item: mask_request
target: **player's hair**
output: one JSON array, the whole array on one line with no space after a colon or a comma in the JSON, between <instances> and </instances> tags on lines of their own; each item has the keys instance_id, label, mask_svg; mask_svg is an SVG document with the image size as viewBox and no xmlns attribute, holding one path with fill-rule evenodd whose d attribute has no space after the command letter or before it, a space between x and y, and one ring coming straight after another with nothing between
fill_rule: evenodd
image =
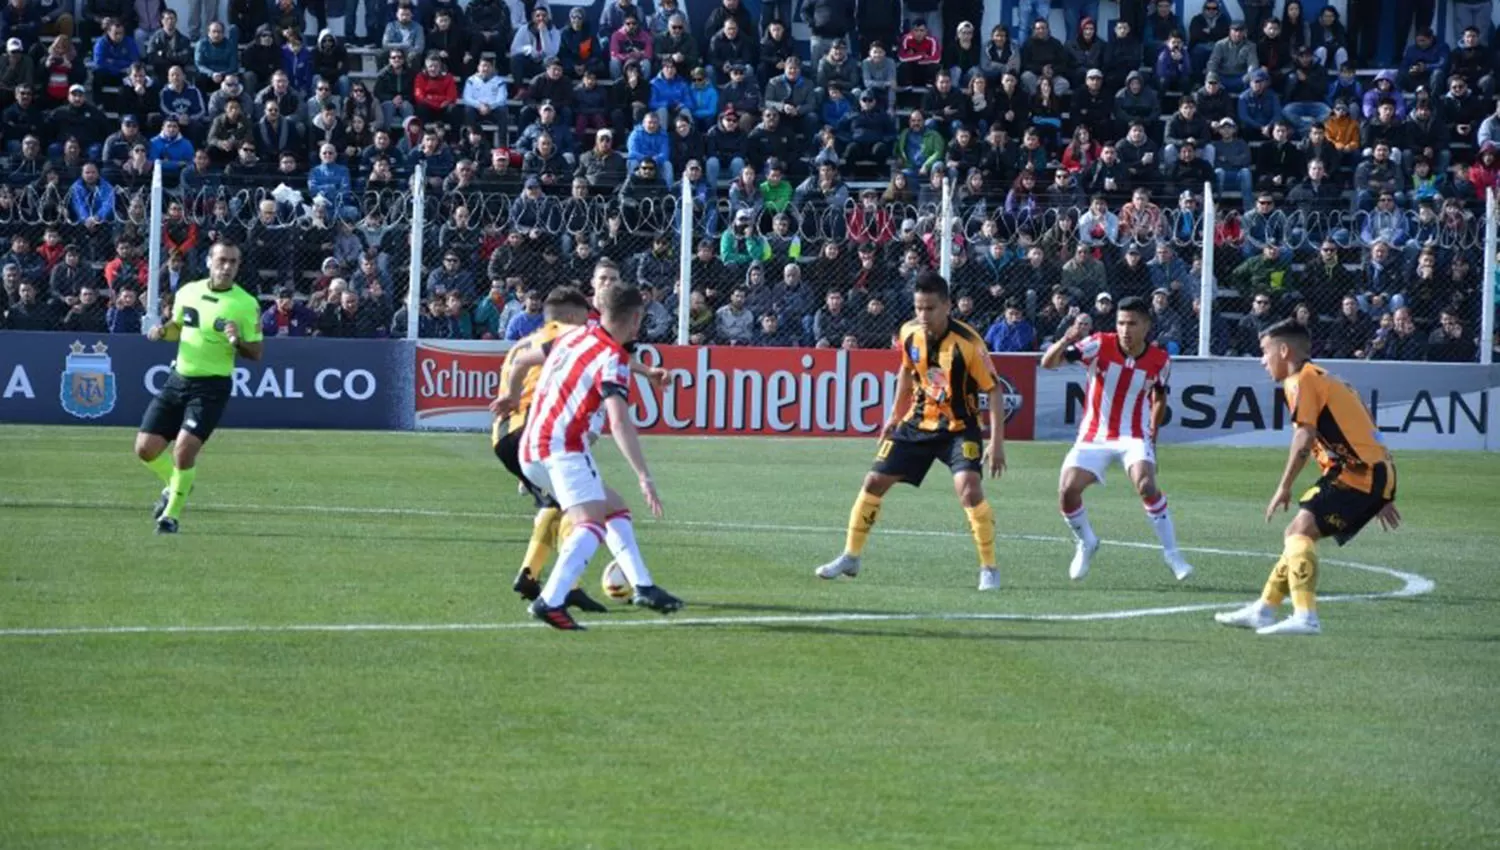
<instances>
[{"instance_id":1,"label":"player's hair","mask_svg":"<svg viewBox=\"0 0 1500 850\"><path fill-rule=\"evenodd\" d=\"M240 250L240 246L236 243L227 239L220 238L214 241L209 248L209 254L216 248L223 248Z\"/></svg>"},{"instance_id":2,"label":"player's hair","mask_svg":"<svg viewBox=\"0 0 1500 850\"><path fill-rule=\"evenodd\" d=\"M913 288L914 294L925 294L938 296L945 301L950 300L950 292L948 283L939 273L932 271L923 271L916 276Z\"/></svg>"},{"instance_id":3,"label":"player's hair","mask_svg":"<svg viewBox=\"0 0 1500 850\"><path fill-rule=\"evenodd\" d=\"M617 273L621 270L618 263L612 259L607 257L603 257L598 259L595 265L595 271L602 269L611 269Z\"/></svg>"},{"instance_id":4,"label":"player's hair","mask_svg":"<svg viewBox=\"0 0 1500 850\"><path fill-rule=\"evenodd\" d=\"M1149 318L1150 314L1150 308L1145 299L1137 296L1131 296L1121 299L1116 308L1117 313L1133 313L1143 317Z\"/></svg>"},{"instance_id":5,"label":"player's hair","mask_svg":"<svg viewBox=\"0 0 1500 850\"><path fill-rule=\"evenodd\" d=\"M1311 348L1311 337L1308 328L1292 319L1286 319L1272 325L1261 333L1261 337L1288 344L1304 352Z\"/></svg>"},{"instance_id":6,"label":"player's hair","mask_svg":"<svg viewBox=\"0 0 1500 850\"><path fill-rule=\"evenodd\" d=\"M586 314L590 306L588 301L581 291L573 287L567 286L560 286L549 292L544 301L544 315L549 320L555 320L558 312L573 311Z\"/></svg>"},{"instance_id":7,"label":"player's hair","mask_svg":"<svg viewBox=\"0 0 1500 850\"><path fill-rule=\"evenodd\" d=\"M602 313L613 316L644 308L645 303L643 294L637 286L623 284L607 289L600 307Z\"/></svg>"}]
</instances>

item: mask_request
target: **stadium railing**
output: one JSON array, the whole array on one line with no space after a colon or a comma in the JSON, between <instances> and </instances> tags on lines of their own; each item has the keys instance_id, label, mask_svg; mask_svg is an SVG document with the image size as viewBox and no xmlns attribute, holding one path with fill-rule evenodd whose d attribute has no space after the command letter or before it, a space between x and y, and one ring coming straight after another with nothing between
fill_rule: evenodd
<instances>
[{"instance_id":1,"label":"stadium railing","mask_svg":"<svg viewBox=\"0 0 1500 850\"><path fill-rule=\"evenodd\" d=\"M688 186L680 193L635 200L616 194L530 197L526 191L432 191L419 171L401 191L366 192L319 200L288 187L217 187L210 195L152 190L148 216L138 198L116 215L150 221L148 280L158 285L171 262L202 263L203 253L174 259L162 232L181 214L203 234L228 229L244 243L250 284L267 303L286 290L338 330L324 335L505 339L529 292L543 293L561 282L586 286L594 261L606 256L619 262L626 280L649 286L654 297L645 337L651 342L884 348L910 308L908 283L919 267L939 268L952 283L959 315L1000 345L1039 347L1062 331L1073 313L1091 313L1097 325L1126 296L1151 299L1160 288L1177 326L1170 347L1178 354L1254 355L1254 330L1269 321L1259 315L1257 294L1269 295L1270 318L1304 316L1331 357L1346 293L1369 308L1369 259L1375 241L1388 240L1391 287L1418 315L1417 332L1427 337L1445 330L1443 311L1457 319L1461 335L1477 343L1494 339L1496 192L1489 192L1485 218L1455 208L1401 212L1399 223L1357 210L1249 212L1220 203L1207 184L1201 193L1166 193L1177 205L1149 206L1120 221L1120 206L1094 218L1088 207L1008 207L1003 196L967 196L948 180L939 196L927 191L911 199L853 197L825 202L816 194L777 207L736 197L707 200ZM30 190L0 200L0 216L63 217ZM1004 326L1007 307L1018 308L1031 333ZM332 301L353 303L352 319L339 323ZM741 286L751 317L748 329L733 299ZM1325 245L1332 246L1336 267L1319 275ZM1477 359L1489 363L1493 345L1476 343Z\"/></svg>"}]
</instances>

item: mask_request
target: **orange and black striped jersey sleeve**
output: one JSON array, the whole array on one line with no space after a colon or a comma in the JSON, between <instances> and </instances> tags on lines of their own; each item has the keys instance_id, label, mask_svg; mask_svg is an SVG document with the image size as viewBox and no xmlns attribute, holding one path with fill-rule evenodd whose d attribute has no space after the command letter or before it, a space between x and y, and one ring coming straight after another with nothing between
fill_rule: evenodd
<instances>
[{"instance_id":1,"label":"orange and black striped jersey sleeve","mask_svg":"<svg viewBox=\"0 0 1500 850\"><path fill-rule=\"evenodd\" d=\"M979 394L989 392L996 384L988 352L980 335L971 327L961 322L951 321L947 331L939 337L930 337L916 321L905 323L900 332L899 341L903 368L911 370L914 380L912 405L904 421L916 430L958 433L979 426Z\"/></svg>"},{"instance_id":2,"label":"orange and black striped jersey sleeve","mask_svg":"<svg viewBox=\"0 0 1500 850\"><path fill-rule=\"evenodd\" d=\"M1324 475L1336 474L1339 481L1362 492L1370 493L1375 480L1375 466L1392 463L1389 452L1380 441L1374 421L1360 397L1353 388L1313 363L1307 363L1295 374L1284 379L1283 389L1294 424L1315 430L1314 455ZM1388 488L1394 488L1395 475L1384 475Z\"/></svg>"},{"instance_id":3,"label":"orange and black striped jersey sleeve","mask_svg":"<svg viewBox=\"0 0 1500 850\"><path fill-rule=\"evenodd\" d=\"M508 351L502 365L499 385L502 392L507 385L514 360L519 352L540 347L544 354L549 353L553 342L566 331L571 330L573 326L556 321L549 321L531 334L516 342ZM497 417L492 426L492 444L497 444L507 433L518 432L524 428L541 367L536 365L530 369L523 382L521 396L516 410L507 417Z\"/></svg>"}]
</instances>

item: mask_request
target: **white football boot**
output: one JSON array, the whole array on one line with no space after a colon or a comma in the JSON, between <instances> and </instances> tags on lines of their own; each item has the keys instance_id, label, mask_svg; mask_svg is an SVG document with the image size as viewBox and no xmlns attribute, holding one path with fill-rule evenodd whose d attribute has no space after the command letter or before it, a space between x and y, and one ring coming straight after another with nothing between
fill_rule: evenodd
<instances>
[{"instance_id":1,"label":"white football boot","mask_svg":"<svg viewBox=\"0 0 1500 850\"><path fill-rule=\"evenodd\" d=\"M999 590L1000 586L1000 576L997 568L993 567L981 567L979 575L978 590L983 591Z\"/></svg>"},{"instance_id":2,"label":"white football boot","mask_svg":"<svg viewBox=\"0 0 1500 850\"><path fill-rule=\"evenodd\" d=\"M815 575L822 579L830 580L845 576L853 578L858 576L860 569L860 559L855 556L851 556L846 553L833 560L815 569Z\"/></svg>"},{"instance_id":3,"label":"white football boot","mask_svg":"<svg viewBox=\"0 0 1500 850\"><path fill-rule=\"evenodd\" d=\"M1077 542L1075 550L1075 554L1070 565L1069 574L1070 579L1076 581L1084 579L1088 574L1092 558L1100 546L1100 541L1096 535Z\"/></svg>"},{"instance_id":4,"label":"white football boot","mask_svg":"<svg viewBox=\"0 0 1500 850\"><path fill-rule=\"evenodd\" d=\"M1164 561L1172 572L1177 581L1183 581L1193 574L1194 568L1175 550L1171 551L1163 550Z\"/></svg>"},{"instance_id":5,"label":"white football boot","mask_svg":"<svg viewBox=\"0 0 1500 850\"><path fill-rule=\"evenodd\" d=\"M1317 635L1322 632L1316 612L1295 612L1290 616L1279 622L1261 627L1256 630L1257 635Z\"/></svg>"},{"instance_id":6,"label":"white football boot","mask_svg":"<svg viewBox=\"0 0 1500 850\"><path fill-rule=\"evenodd\" d=\"M1275 623L1275 611L1262 601L1258 600L1236 610L1216 613L1213 618L1220 624L1233 627L1260 630Z\"/></svg>"}]
</instances>

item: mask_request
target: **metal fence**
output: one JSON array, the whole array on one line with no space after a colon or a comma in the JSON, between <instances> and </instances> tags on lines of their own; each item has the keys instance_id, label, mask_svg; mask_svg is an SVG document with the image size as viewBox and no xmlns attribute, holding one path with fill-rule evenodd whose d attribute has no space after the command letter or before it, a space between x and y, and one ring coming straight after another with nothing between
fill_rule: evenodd
<instances>
[{"instance_id":1,"label":"metal fence","mask_svg":"<svg viewBox=\"0 0 1500 850\"><path fill-rule=\"evenodd\" d=\"M244 246L244 283L268 304L297 314L266 325L277 332L356 337L516 338L536 323L541 295L561 284L587 287L595 262L606 257L620 264L624 278L651 291L646 339L699 344L885 348L910 311L910 282L924 268L940 268L952 283L957 313L1000 350L1036 350L1086 313L1095 327L1109 326L1119 301L1134 295L1154 303L1156 340L1175 353L1255 356L1257 332L1275 319L1298 318L1312 327L1320 356L1486 361L1492 354L1496 274L1494 194L1483 217L1470 205L1441 201L1405 211L1287 208L1279 198L1246 210L1221 208L1210 191L1174 193L1160 205L1146 197L1057 206L983 192L935 179L915 192L816 186L816 177L788 192L731 191L710 196L699 181L678 192L597 193L585 184L541 190L430 186L420 171L383 189L321 196L270 181L168 190L161 183L119 186L107 220L89 221L61 184L0 188L0 230L37 247L58 240L77 247L102 296L138 281L148 315L156 316L181 282L201 275L208 244L224 238ZM54 293L60 317L71 315L80 299L73 291ZM139 273L116 280L120 268Z\"/></svg>"}]
</instances>

